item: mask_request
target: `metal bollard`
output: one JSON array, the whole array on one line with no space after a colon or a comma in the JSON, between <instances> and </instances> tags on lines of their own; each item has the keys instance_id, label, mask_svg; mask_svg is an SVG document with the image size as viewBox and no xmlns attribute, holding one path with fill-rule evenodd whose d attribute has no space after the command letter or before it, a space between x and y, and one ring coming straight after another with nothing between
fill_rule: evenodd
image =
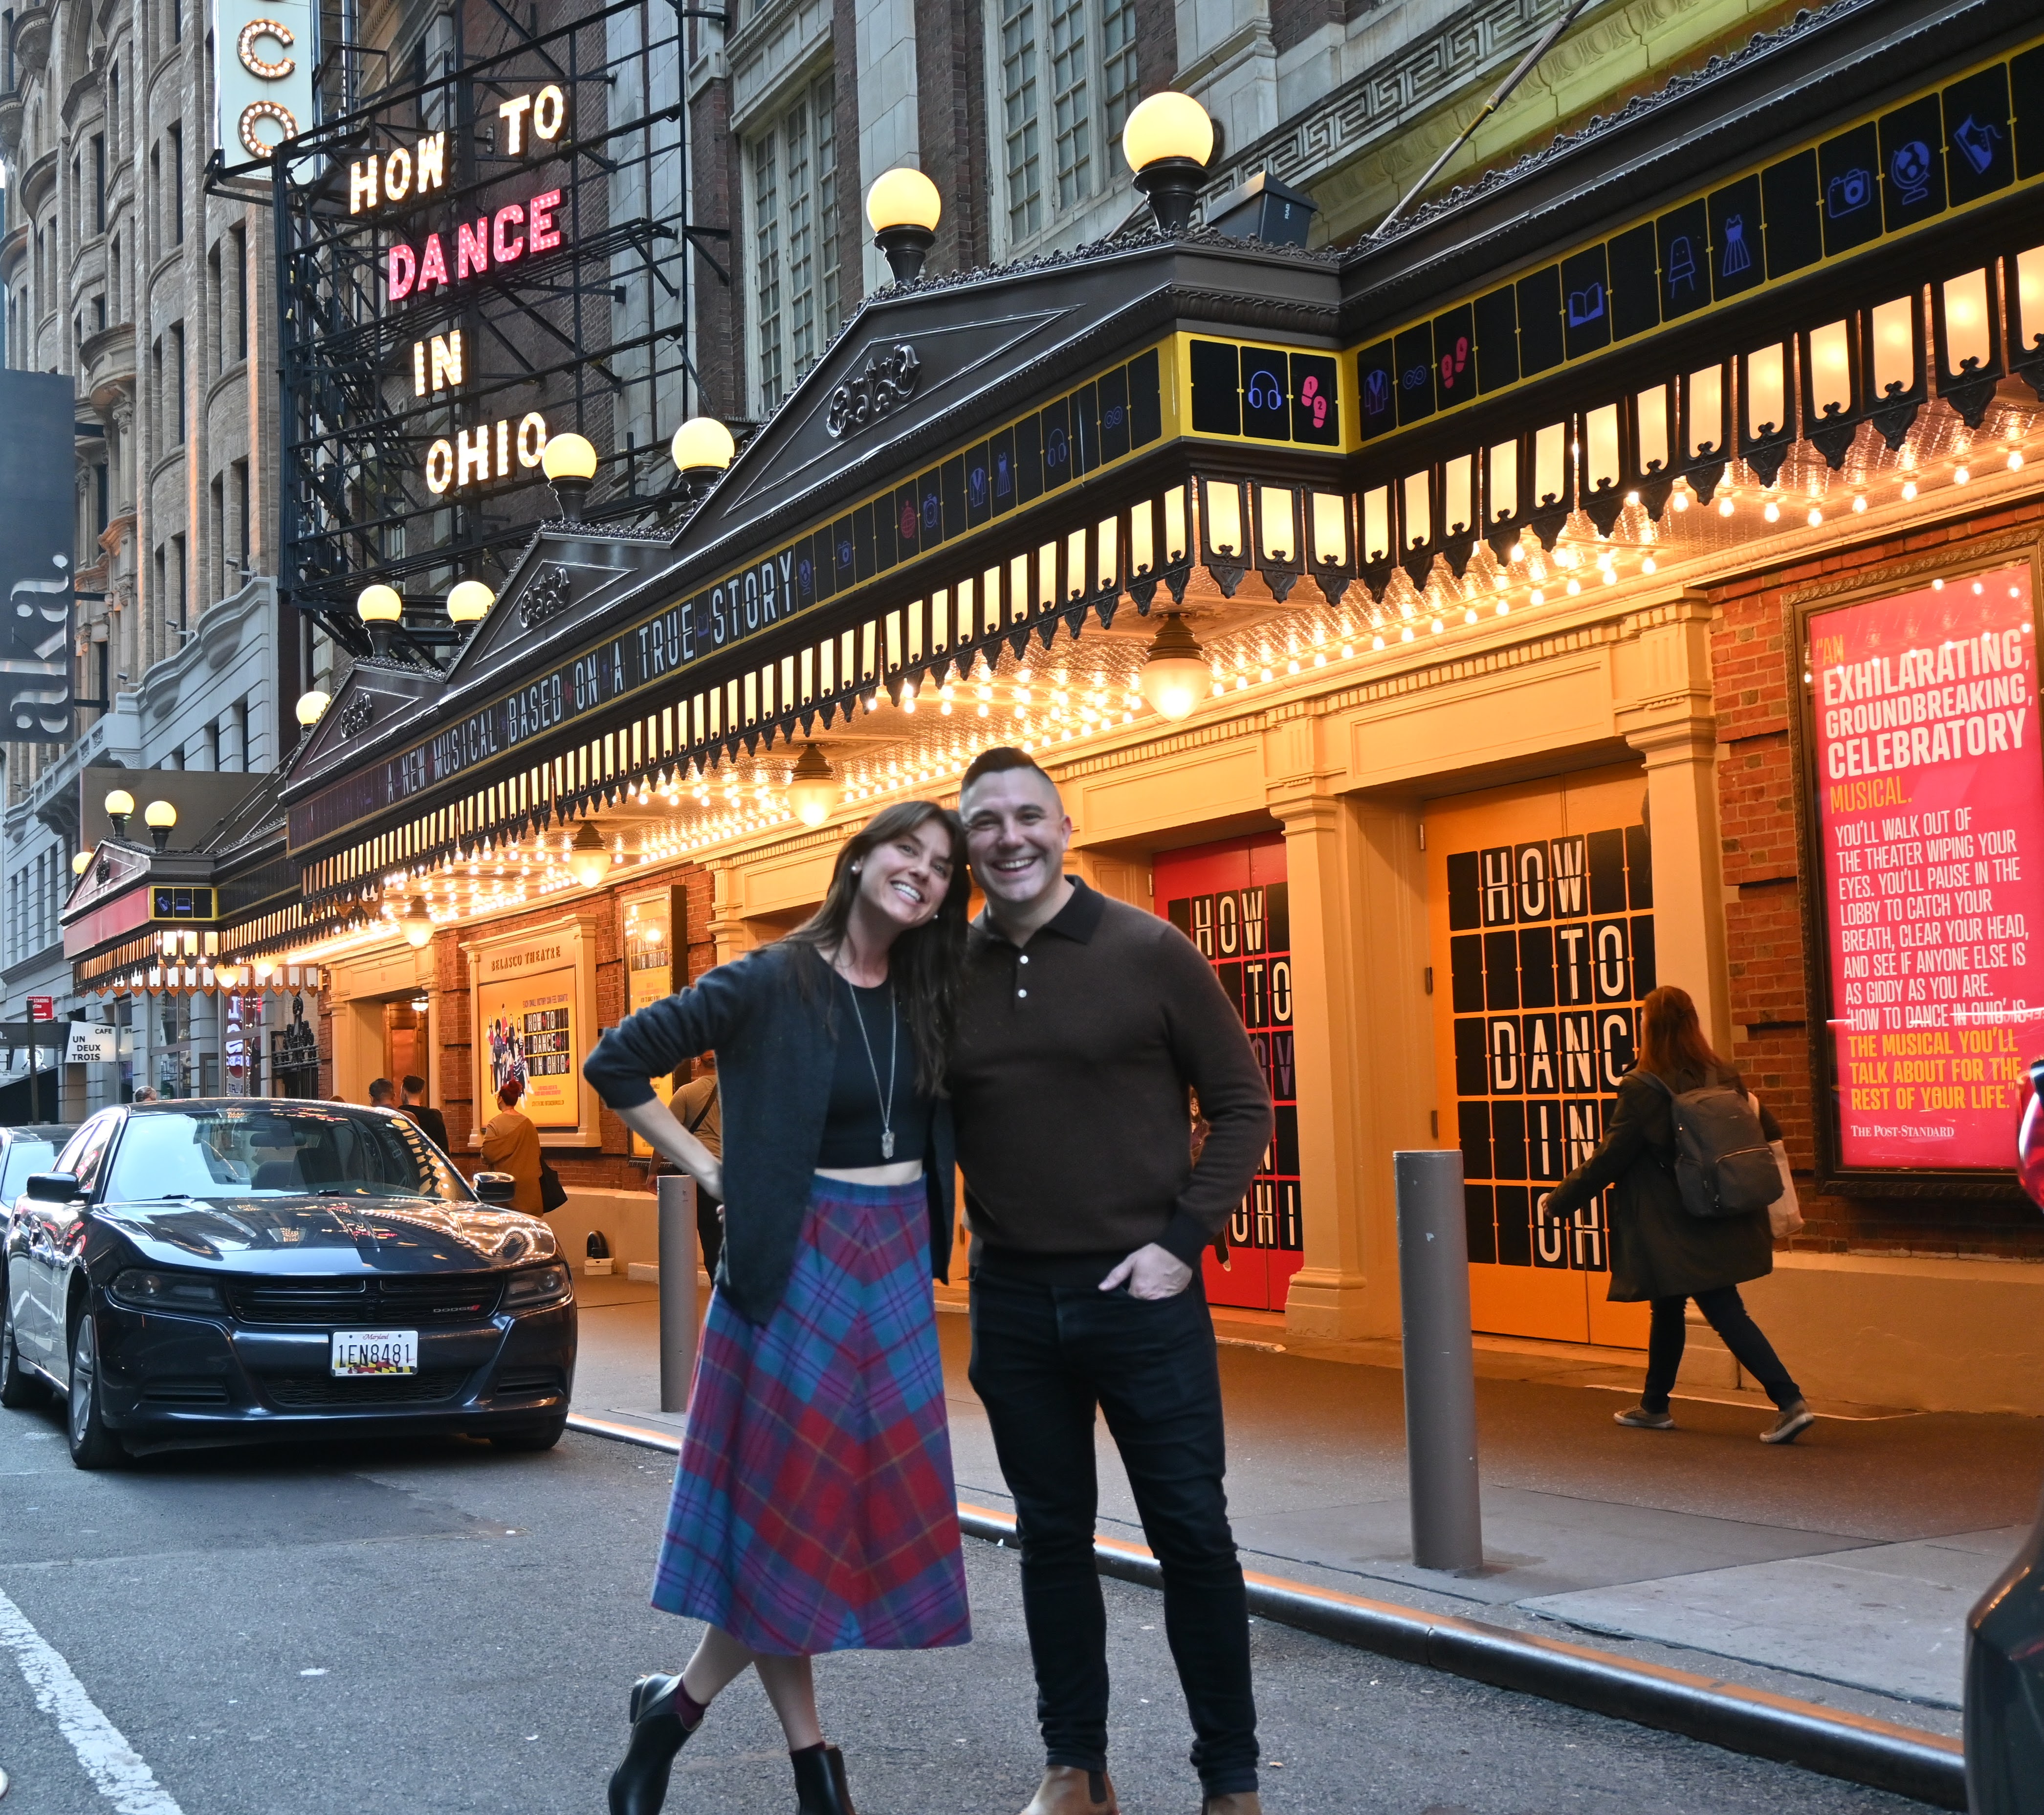
<instances>
[{"instance_id":1,"label":"metal bollard","mask_svg":"<svg viewBox=\"0 0 2044 1815\"><path fill-rule=\"evenodd\" d=\"M659 1223L660 1410L678 1413L686 1411L694 1367L697 1333L696 1305L697 1240L695 1181L686 1175L662 1175L656 1180Z\"/></svg>"},{"instance_id":2,"label":"metal bollard","mask_svg":"<svg viewBox=\"0 0 2044 1815\"><path fill-rule=\"evenodd\" d=\"M1409 1492L1414 1561L1420 1567L1445 1571L1474 1571L1483 1562L1477 1450L1472 1333L1462 1158L1458 1151L1395 1152Z\"/></svg>"}]
</instances>

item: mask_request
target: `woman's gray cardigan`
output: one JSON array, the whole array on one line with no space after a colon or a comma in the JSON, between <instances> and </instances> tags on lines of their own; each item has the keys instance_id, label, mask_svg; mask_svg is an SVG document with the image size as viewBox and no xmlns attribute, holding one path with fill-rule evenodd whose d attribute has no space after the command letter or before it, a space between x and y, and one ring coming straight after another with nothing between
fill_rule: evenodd
<instances>
[{"instance_id":1,"label":"woman's gray cardigan","mask_svg":"<svg viewBox=\"0 0 2044 1815\"><path fill-rule=\"evenodd\" d=\"M604 1033L583 1065L584 1078L613 1109L644 1104L656 1095L650 1081L708 1050L716 1052L720 1104L726 1232L717 1281L734 1305L755 1324L767 1321L780 1302L791 1272L823 1138L842 1016L828 1013L836 974L824 971L813 993L805 994L796 976L796 948L775 943L710 971L693 987L647 1006ZM947 1279L954 1217L955 1150L950 1099L935 1102L925 1163L933 1276Z\"/></svg>"}]
</instances>

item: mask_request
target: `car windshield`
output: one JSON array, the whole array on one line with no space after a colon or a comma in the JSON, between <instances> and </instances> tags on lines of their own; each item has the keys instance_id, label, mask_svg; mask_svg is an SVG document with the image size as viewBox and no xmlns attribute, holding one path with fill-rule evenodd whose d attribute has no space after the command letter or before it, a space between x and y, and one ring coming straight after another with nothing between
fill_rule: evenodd
<instances>
[{"instance_id":1,"label":"car windshield","mask_svg":"<svg viewBox=\"0 0 2044 1815\"><path fill-rule=\"evenodd\" d=\"M51 1170L56 1149L50 1142L32 1138L17 1137L7 1145L4 1170L0 1175L0 1208L12 1202L25 1189L25 1181L31 1174Z\"/></svg>"},{"instance_id":2,"label":"car windshield","mask_svg":"<svg viewBox=\"0 0 2044 1815\"><path fill-rule=\"evenodd\" d=\"M290 1110L253 1106L248 1109L211 1107L130 1114L121 1132L102 1199L114 1202L186 1197L319 1195L361 1198L421 1197L466 1205L475 1201L464 1179L409 1123L392 1117L310 1106Z\"/></svg>"}]
</instances>

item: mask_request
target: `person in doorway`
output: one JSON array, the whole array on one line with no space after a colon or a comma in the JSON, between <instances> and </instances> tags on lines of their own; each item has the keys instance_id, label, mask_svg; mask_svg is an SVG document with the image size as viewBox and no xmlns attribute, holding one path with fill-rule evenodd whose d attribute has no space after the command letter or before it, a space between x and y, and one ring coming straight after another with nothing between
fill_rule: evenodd
<instances>
[{"instance_id":1,"label":"person in doorway","mask_svg":"<svg viewBox=\"0 0 2044 1815\"><path fill-rule=\"evenodd\" d=\"M1202 1256L1247 1189L1273 1131L1272 1098L1242 1025L1208 962L1168 921L1101 895L1062 871L1071 827L1051 779L1020 750L985 751L966 769L960 796L972 871L987 901L969 940L951 1081L973 1246L970 1379L987 1409L1001 1468L1017 1505L1024 1607L1035 1668L1047 1771L1024 1815L1116 1815L1118 1800L1105 1769L1108 1689L1104 1602L1094 1561L1096 1407L1105 1413L1163 1576L1166 1631L1192 1721L1204 1815L1258 1815L1258 1754L1244 1584L1227 1513L1223 1417L1215 1340L1201 1271ZM1196 1164L1187 1136L1191 1092L1208 1127Z\"/></svg>"},{"instance_id":2,"label":"person in doorway","mask_svg":"<svg viewBox=\"0 0 2044 1815\"><path fill-rule=\"evenodd\" d=\"M535 1217L544 1213L540 1182L541 1150L537 1126L517 1108L524 1094L523 1083L515 1077L507 1081L498 1093L498 1112L485 1126L479 1152L482 1169L510 1172L516 1183L509 1207Z\"/></svg>"},{"instance_id":3,"label":"person in doorway","mask_svg":"<svg viewBox=\"0 0 2044 1815\"><path fill-rule=\"evenodd\" d=\"M1674 1175L1673 1095L1715 1082L1744 1090L1737 1073L1718 1057L1703 1033L1692 998L1681 988L1663 985L1650 993L1642 1005L1639 1059L1621 1082L1609 1127L1598 1148L1545 1200L1550 1217L1571 1217L1611 1186L1609 1301L1649 1303L1651 1308L1647 1368L1640 1405L1614 1414L1620 1425L1658 1430L1673 1428L1669 1400L1685 1345L1686 1304L1692 1298L1744 1371L1759 1382L1778 1409L1777 1420L1761 1437L1767 1444L1791 1443L1815 1420L1796 1384L1742 1304L1737 1286L1772 1272L1773 1237L1768 1210L1706 1219L1685 1210ZM1758 1119L1769 1143L1781 1139L1780 1129L1763 1104Z\"/></svg>"},{"instance_id":4,"label":"person in doorway","mask_svg":"<svg viewBox=\"0 0 2044 1815\"><path fill-rule=\"evenodd\" d=\"M425 1079L409 1074L401 1079L400 1108L443 1152L448 1151L448 1136L444 1113L425 1101L426 1085Z\"/></svg>"},{"instance_id":5,"label":"person in doorway","mask_svg":"<svg viewBox=\"0 0 2044 1815\"><path fill-rule=\"evenodd\" d=\"M705 1056L697 1062L702 1073L675 1090L670 1102L670 1111L687 1132L694 1136L720 1163L722 1155L720 1105L713 1056ZM696 1194L697 1219L705 1271L714 1278L724 1238L721 1200L699 1185Z\"/></svg>"},{"instance_id":6,"label":"person in doorway","mask_svg":"<svg viewBox=\"0 0 2044 1815\"><path fill-rule=\"evenodd\" d=\"M380 1077L372 1080L368 1087L368 1100L370 1106L386 1109L394 1109L398 1106L396 1088L388 1079Z\"/></svg>"},{"instance_id":7,"label":"person in doorway","mask_svg":"<svg viewBox=\"0 0 2044 1815\"><path fill-rule=\"evenodd\" d=\"M692 988L644 1007L601 1037L583 1074L628 1126L727 1205L724 1240L704 1330L653 1598L657 1608L707 1621L709 1629L682 1672L644 1676L631 1691L632 1740L608 1790L611 1815L653 1815L662 1806L674 1756L718 1694L748 1667L756 1669L790 1745L801 1815L852 1815L842 1756L824 1740L810 1661L820 1652L959 1646L970 1637L931 1279L948 1272L955 1158L947 1074L969 891L961 831L955 814L913 801L882 810L842 846L823 907L786 938L711 971ZM725 1128L722 1162L656 1096L649 1080L713 1048Z\"/></svg>"}]
</instances>

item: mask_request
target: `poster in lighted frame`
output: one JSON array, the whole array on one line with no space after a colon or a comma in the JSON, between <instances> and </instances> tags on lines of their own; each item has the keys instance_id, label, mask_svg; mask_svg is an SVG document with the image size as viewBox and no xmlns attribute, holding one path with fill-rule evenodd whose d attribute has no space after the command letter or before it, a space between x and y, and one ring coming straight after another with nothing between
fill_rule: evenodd
<instances>
[{"instance_id":1,"label":"poster in lighted frame","mask_svg":"<svg viewBox=\"0 0 2044 1815\"><path fill-rule=\"evenodd\" d=\"M1805 602L1798 610L1798 644L1808 674L1801 727L1812 1071L1829 1109L1816 1117L1821 1173L1859 1189L2002 1194L2011 1179L2023 1064L2044 1051L2044 764L2040 764L2034 568L2026 553L1973 570L1911 577L1840 602Z\"/></svg>"}]
</instances>

